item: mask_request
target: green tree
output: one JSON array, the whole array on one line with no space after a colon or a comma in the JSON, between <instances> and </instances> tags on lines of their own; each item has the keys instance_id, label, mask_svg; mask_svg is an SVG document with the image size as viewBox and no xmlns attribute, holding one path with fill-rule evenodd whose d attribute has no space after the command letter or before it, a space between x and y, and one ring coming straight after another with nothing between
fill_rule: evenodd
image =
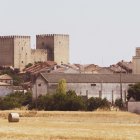
<instances>
[{"instance_id":1,"label":"green tree","mask_svg":"<svg viewBox=\"0 0 140 140\"><path fill-rule=\"evenodd\" d=\"M65 79L61 79L58 84L57 90L56 91L57 93L66 94L66 80Z\"/></svg>"},{"instance_id":2,"label":"green tree","mask_svg":"<svg viewBox=\"0 0 140 140\"><path fill-rule=\"evenodd\" d=\"M73 111L84 110L85 110L86 106L85 108L85 103L82 97L81 96L77 96L76 92L73 90L69 90L66 94L65 106L65 110Z\"/></svg>"},{"instance_id":3,"label":"green tree","mask_svg":"<svg viewBox=\"0 0 140 140\"><path fill-rule=\"evenodd\" d=\"M92 97L88 99L87 104L87 110L89 111L93 111L100 107L101 105L101 98L93 97Z\"/></svg>"},{"instance_id":4,"label":"green tree","mask_svg":"<svg viewBox=\"0 0 140 140\"><path fill-rule=\"evenodd\" d=\"M132 97L133 98L137 101L140 101L140 83L136 83L138 84L130 85L129 86L128 91L127 100L128 100Z\"/></svg>"},{"instance_id":5,"label":"green tree","mask_svg":"<svg viewBox=\"0 0 140 140\"><path fill-rule=\"evenodd\" d=\"M4 96L6 97L0 98L0 109L4 110L9 109L19 108L23 106L29 105L32 101L32 94L29 92L25 93L21 92L14 92L16 93L11 93L11 94Z\"/></svg>"},{"instance_id":6,"label":"green tree","mask_svg":"<svg viewBox=\"0 0 140 140\"><path fill-rule=\"evenodd\" d=\"M123 107L123 102L121 98L117 99L115 101L115 106L119 107L119 109L122 109Z\"/></svg>"},{"instance_id":7,"label":"green tree","mask_svg":"<svg viewBox=\"0 0 140 140\"><path fill-rule=\"evenodd\" d=\"M32 66L33 64L32 63L28 63L25 67L26 68L28 68Z\"/></svg>"},{"instance_id":8,"label":"green tree","mask_svg":"<svg viewBox=\"0 0 140 140\"><path fill-rule=\"evenodd\" d=\"M4 67L1 71L1 74L6 74L10 75L13 79L13 85L16 86L22 85L20 84L24 81L23 80L19 75L19 71L20 73L19 69L14 69L14 70L9 67L5 68Z\"/></svg>"},{"instance_id":9,"label":"green tree","mask_svg":"<svg viewBox=\"0 0 140 140\"><path fill-rule=\"evenodd\" d=\"M61 93L57 93L53 95L53 100L54 104L53 105L53 110L59 110L64 111L65 109L66 95L66 94Z\"/></svg>"},{"instance_id":10,"label":"green tree","mask_svg":"<svg viewBox=\"0 0 140 140\"><path fill-rule=\"evenodd\" d=\"M108 109L106 110L110 109L110 102L105 98L104 97L101 101L101 104L100 108L104 109Z\"/></svg>"},{"instance_id":11,"label":"green tree","mask_svg":"<svg viewBox=\"0 0 140 140\"><path fill-rule=\"evenodd\" d=\"M109 101L105 98L103 99L96 97L92 97L88 99L87 104L87 110L89 111L93 111L99 108L104 109L110 109L110 105Z\"/></svg>"},{"instance_id":12,"label":"green tree","mask_svg":"<svg viewBox=\"0 0 140 140\"><path fill-rule=\"evenodd\" d=\"M12 75L13 79L13 84L14 86L18 86L22 84L21 83L24 81L17 75Z\"/></svg>"}]
</instances>

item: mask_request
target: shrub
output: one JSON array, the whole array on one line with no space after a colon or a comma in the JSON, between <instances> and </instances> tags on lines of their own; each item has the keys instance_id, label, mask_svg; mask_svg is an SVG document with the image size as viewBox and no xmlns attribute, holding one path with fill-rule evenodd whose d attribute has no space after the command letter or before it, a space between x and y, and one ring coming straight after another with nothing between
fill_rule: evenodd
<instances>
[{"instance_id":1,"label":"shrub","mask_svg":"<svg viewBox=\"0 0 140 140\"><path fill-rule=\"evenodd\" d=\"M115 102L115 106L118 107L120 108L118 109L122 109L123 107L123 103L122 99L118 98L120 99L116 99Z\"/></svg>"},{"instance_id":2,"label":"shrub","mask_svg":"<svg viewBox=\"0 0 140 140\"><path fill-rule=\"evenodd\" d=\"M66 96L65 110L73 111L84 110L85 110L85 105L84 101L81 96L77 96L75 91L71 90L69 90L66 95Z\"/></svg>"},{"instance_id":3,"label":"shrub","mask_svg":"<svg viewBox=\"0 0 140 140\"><path fill-rule=\"evenodd\" d=\"M25 67L26 68L28 68L32 66L33 64L32 63L28 63Z\"/></svg>"},{"instance_id":4,"label":"shrub","mask_svg":"<svg viewBox=\"0 0 140 140\"><path fill-rule=\"evenodd\" d=\"M32 100L32 94L29 92L25 93L25 94L22 92L14 92L16 93L11 93L11 94L4 96L6 97L0 98L0 109L5 110L17 108L20 108L21 106L25 106L29 104Z\"/></svg>"},{"instance_id":5,"label":"shrub","mask_svg":"<svg viewBox=\"0 0 140 140\"><path fill-rule=\"evenodd\" d=\"M67 111L71 111L84 110L85 108L85 104L82 98L81 97L76 95L75 91L69 91L65 94L61 93L58 93L51 95L48 94L44 96L40 96L36 99L38 100L34 100L30 103L29 108L30 109L38 108L36 109L41 110L54 110Z\"/></svg>"},{"instance_id":6,"label":"shrub","mask_svg":"<svg viewBox=\"0 0 140 140\"><path fill-rule=\"evenodd\" d=\"M104 109L110 109L110 105L109 101L105 98L103 99L96 97L92 97L88 99L87 102L87 110L89 111L93 111L99 108Z\"/></svg>"},{"instance_id":7,"label":"shrub","mask_svg":"<svg viewBox=\"0 0 140 140\"><path fill-rule=\"evenodd\" d=\"M132 97L133 98L137 101L140 101L140 83L136 83L138 84L131 85L133 84L129 85L128 91L127 100L128 100Z\"/></svg>"}]
</instances>

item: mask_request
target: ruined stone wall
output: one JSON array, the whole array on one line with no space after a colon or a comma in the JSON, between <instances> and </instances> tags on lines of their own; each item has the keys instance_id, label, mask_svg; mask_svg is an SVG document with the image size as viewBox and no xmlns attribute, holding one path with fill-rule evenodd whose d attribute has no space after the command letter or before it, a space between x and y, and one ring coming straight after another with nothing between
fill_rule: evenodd
<instances>
[{"instance_id":1,"label":"ruined stone wall","mask_svg":"<svg viewBox=\"0 0 140 140\"><path fill-rule=\"evenodd\" d=\"M30 36L15 36L14 39L14 66L15 68L19 68L21 70L29 63L31 63L31 55L30 40Z\"/></svg>"},{"instance_id":2,"label":"ruined stone wall","mask_svg":"<svg viewBox=\"0 0 140 140\"><path fill-rule=\"evenodd\" d=\"M47 61L47 50L41 49L32 49L31 52L31 59L32 57L31 62L33 64L36 62L41 62L39 61L43 62Z\"/></svg>"},{"instance_id":3,"label":"ruined stone wall","mask_svg":"<svg viewBox=\"0 0 140 140\"><path fill-rule=\"evenodd\" d=\"M0 65L3 66L14 66L14 37L12 36L4 36L6 37L2 36L0 38Z\"/></svg>"}]
</instances>

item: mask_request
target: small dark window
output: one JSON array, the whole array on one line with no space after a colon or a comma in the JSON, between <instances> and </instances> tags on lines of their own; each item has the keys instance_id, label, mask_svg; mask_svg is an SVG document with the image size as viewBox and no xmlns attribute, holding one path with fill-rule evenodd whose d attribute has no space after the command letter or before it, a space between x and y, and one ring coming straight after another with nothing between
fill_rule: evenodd
<instances>
[{"instance_id":1,"label":"small dark window","mask_svg":"<svg viewBox=\"0 0 140 140\"><path fill-rule=\"evenodd\" d=\"M88 98L88 90L86 90L86 95Z\"/></svg>"},{"instance_id":2,"label":"small dark window","mask_svg":"<svg viewBox=\"0 0 140 140\"><path fill-rule=\"evenodd\" d=\"M23 61L22 62L23 64Z\"/></svg>"},{"instance_id":3,"label":"small dark window","mask_svg":"<svg viewBox=\"0 0 140 140\"><path fill-rule=\"evenodd\" d=\"M38 86L41 86L41 84L38 84Z\"/></svg>"},{"instance_id":4,"label":"small dark window","mask_svg":"<svg viewBox=\"0 0 140 140\"><path fill-rule=\"evenodd\" d=\"M22 49L23 51L23 46Z\"/></svg>"},{"instance_id":5,"label":"small dark window","mask_svg":"<svg viewBox=\"0 0 140 140\"><path fill-rule=\"evenodd\" d=\"M42 46L46 45L44 44L46 43L42 42Z\"/></svg>"},{"instance_id":6,"label":"small dark window","mask_svg":"<svg viewBox=\"0 0 140 140\"><path fill-rule=\"evenodd\" d=\"M96 84L94 83L92 83L91 86L96 86Z\"/></svg>"}]
</instances>

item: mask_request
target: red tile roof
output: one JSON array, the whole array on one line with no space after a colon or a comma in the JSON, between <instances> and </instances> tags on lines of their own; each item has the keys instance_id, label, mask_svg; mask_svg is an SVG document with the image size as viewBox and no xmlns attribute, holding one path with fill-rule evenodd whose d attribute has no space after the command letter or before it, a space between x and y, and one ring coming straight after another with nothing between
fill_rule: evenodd
<instances>
[{"instance_id":1,"label":"red tile roof","mask_svg":"<svg viewBox=\"0 0 140 140\"><path fill-rule=\"evenodd\" d=\"M25 68L24 71L27 72L34 74L44 71L48 70L51 66L52 67L57 64L56 62L52 61L47 61L45 62L41 62L34 65L28 68Z\"/></svg>"}]
</instances>

